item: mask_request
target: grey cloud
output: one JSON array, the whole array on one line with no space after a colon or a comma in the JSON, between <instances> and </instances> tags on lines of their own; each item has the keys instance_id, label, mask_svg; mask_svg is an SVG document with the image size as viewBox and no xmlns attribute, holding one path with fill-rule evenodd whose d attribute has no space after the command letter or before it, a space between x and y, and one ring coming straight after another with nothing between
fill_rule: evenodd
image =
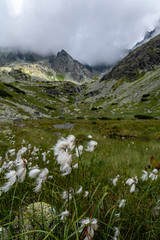
<instances>
[{"instance_id":1,"label":"grey cloud","mask_svg":"<svg viewBox=\"0 0 160 240\"><path fill-rule=\"evenodd\" d=\"M37 52L42 54L55 53L63 48L76 59L84 63L95 64L104 62L107 63L113 63L123 55L123 50L131 47L131 46L142 38L146 30L151 30L159 19L160 13L160 4L159 0L105 0L34 0L23 0L23 3L21 11L18 15L12 13L12 12L8 5L15 0L0 0L0 46L4 47L17 47L23 50L28 50Z\"/></svg>"}]
</instances>

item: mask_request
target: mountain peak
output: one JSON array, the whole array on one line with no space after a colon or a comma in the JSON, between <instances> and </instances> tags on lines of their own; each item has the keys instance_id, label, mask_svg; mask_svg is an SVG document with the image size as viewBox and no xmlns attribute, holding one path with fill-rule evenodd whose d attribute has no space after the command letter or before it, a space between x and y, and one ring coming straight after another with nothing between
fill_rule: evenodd
<instances>
[{"instance_id":1,"label":"mountain peak","mask_svg":"<svg viewBox=\"0 0 160 240\"><path fill-rule=\"evenodd\" d=\"M57 53L57 57L64 56L68 56L72 57L63 49Z\"/></svg>"}]
</instances>

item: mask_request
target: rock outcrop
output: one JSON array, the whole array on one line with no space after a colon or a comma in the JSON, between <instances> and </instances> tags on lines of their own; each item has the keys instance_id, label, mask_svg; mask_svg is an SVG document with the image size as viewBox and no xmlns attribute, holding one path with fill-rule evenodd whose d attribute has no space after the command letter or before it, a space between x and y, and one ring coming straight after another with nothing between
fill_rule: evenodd
<instances>
[{"instance_id":1,"label":"rock outcrop","mask_svg":"<svg viewBox=\"0 0 160 240\"><path fill-rule=\"evenodd\" d=\"M133 51L126 57L115 67L114 67L110 73L104 76L101 80L104 81L111 79L122 79L132 81L136 80L140 77L145 73L152 70L157 66L160 65L160 35L157 36L138 48Z\"/></svg>"}]
</instances>

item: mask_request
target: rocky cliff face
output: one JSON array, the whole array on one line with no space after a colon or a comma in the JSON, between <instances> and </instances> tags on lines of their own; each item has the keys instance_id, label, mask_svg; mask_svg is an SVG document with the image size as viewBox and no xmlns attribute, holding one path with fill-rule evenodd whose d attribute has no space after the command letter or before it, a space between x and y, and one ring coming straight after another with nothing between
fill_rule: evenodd
<instances>
[{"instance_id":1,"label":"rocky cliff face","mask_svg":"<svg viewBox=\"0 0 160 240\"><path fill-rule=\"evenodd\" d=\"M115 67L112 70L109 74L105 75L102 79L102 81L106 81L110 79L122 79L132 81L136 80L147 72L153 70L156 66L160 65L160 35L157 36L138 48L133 51L126 57Z\"/></svg>"},{"instance_id":2,"label":"rocky cliff face","mask_svg":"<svg viewBox=\"0 0 160 240\"><path fill-rule=\"evenodd\" d=\"M91 71L90 71L83 65L77 61L72 58L67 52L63 50L60 52L58 52L57 56L53 55L43 56L33 53L27 52L29 53L23 53L19 51L15 50L0 49L0 66L5 66L14 65L12 66L30 64L35 64L35 63L49 68L58 74L61 74L63 78L67 78L69 80L74 80L79 82L84 81L87 79L91 79L92 77Z\"/></svg>"},{"instance_id":3,"label":"rocky cliff face","mask_svg":"<svg viewBox=\"0 0 160 240\"><path fill-rule=\"evenodd\" d=\"M80 81L85 79L87 78L91 78L92 76L90 71L83 65L77 61L72 58L66 51L62 50L61 52L58 52L57 57L56 55L55 59L49 59L51 66L57 73L64 74L65 76L65 73L68 77L69 78L75 79L80 82Z\"/></svg>"}]
</instances>

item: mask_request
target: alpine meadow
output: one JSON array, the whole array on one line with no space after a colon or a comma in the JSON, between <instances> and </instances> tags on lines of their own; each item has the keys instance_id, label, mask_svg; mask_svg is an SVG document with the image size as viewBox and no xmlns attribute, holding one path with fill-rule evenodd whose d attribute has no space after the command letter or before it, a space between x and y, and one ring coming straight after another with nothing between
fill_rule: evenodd
<instances>
[{"instance_id":1,"label":"alpine meadow","mask_svg":"<svg viewBox=\"0 0 160 240\"><path fill-rule=\"evenodd\" d=\"M100 1L46 0L45 2L36 0L3 0L0 4L0 239L5 240L143 240L160 240L160 82L160 15L159 10L160 4L157 0L153 0L152 5L149 0L136 0L128 2L123 0L121 4L116 0L112 2L102 0Z\"/></svg>"}]
</instances>

